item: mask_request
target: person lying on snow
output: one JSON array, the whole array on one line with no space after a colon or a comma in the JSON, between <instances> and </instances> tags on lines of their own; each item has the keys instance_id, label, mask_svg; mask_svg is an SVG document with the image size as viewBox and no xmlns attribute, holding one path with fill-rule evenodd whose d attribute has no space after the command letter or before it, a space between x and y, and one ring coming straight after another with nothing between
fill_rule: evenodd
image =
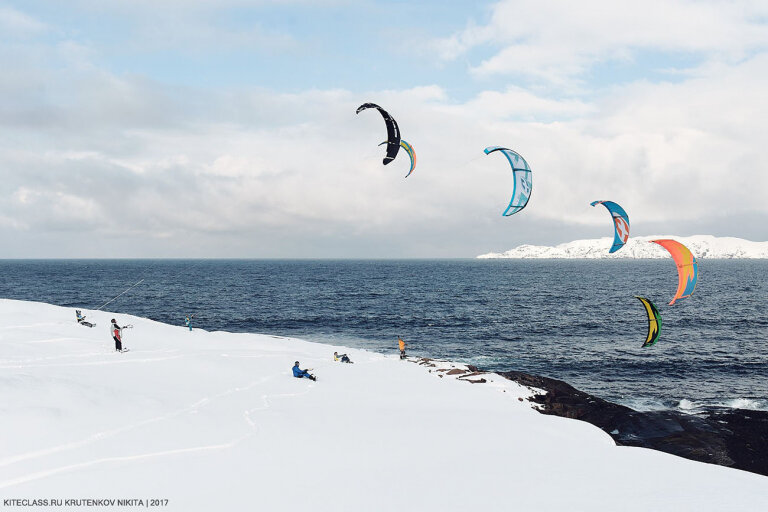
<instances>
[{"instance_id":1,"label":"person lying on snow","mask_svg":"<svg viewBox=\"0 0 768 512\"><path fill-rule=\"evenodd\" d=\"M339 354L336 352L334 352L334 361L340 361L343 363L352 363L352 362L346 354Z\"/></svg>"},{"instance_id":2,"label":"person lying on snow","mask_svg":"<svg viewBox=\"0 0 768 512\"><path fill-rule=\"evenodd\" d=\"M315 381L316 377L310 374L308 369L303 370L299 368L299 361L296 361L294 365L292 370L293 372L293 376L297 378L308 378L313 381Z\"/></svg>"}]
</instances>

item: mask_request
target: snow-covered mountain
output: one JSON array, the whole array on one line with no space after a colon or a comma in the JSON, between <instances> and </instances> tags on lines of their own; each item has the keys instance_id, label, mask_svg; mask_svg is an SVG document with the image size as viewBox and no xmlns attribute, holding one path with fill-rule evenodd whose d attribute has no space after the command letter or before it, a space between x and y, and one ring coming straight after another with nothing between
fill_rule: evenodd
<instances>
[{"instance_id":1,"label":"snow-covered mountain","mask_svg":"<svg viewBox=\"0 0 768 512\"><path fill-rule=\"evenodd\" d=\"M608 254L614 239L608 237L597 239L579 240L561 244L553 247L547 246L522 245L502 253L488 253L477 256L477 258L511 258L515 259L532 258L582 258L586 259L611 258L667 258L670 254L660 246L648 241L658 239L673 239L687 246L697 258L723 259L752 258L768 258L768 242L757 242L731 237L717 237L710 235L698 235L685 237L664 235L635 237L630 238L624 247L615 253Z\"/></svg>"}]
</instances>

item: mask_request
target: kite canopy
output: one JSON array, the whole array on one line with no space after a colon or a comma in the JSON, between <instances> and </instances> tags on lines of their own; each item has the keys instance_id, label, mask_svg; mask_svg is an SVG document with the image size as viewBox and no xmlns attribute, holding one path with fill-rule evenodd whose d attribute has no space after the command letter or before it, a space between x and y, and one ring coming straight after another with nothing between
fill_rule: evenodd
<instances>
[{"instance_id":1,"label":"kite canopy","mask_svg":"<svg viewBox=\"0 0 768 512\"><path fill-rule=\"evenodd\" d=\"M410 167L409 172L405 175L406 178L412 173L415 168L416 162L416 157L415 152L413 148L409 143L402 139L400 139L400 145L406 152L409 156L410 160ZM388 143L386 141L379 144L379 146L383 145Z\"/></svg>"},{"instance_id":2,"label":"kite canopy","mask_svg":"<svg viewBox=\"0 0 768 512\"><path fill-rule=\"evenodd\" d=\"M400 132L396 121L386 111L376 104L370 103L365 103L357 108L356 113L358 114L362 111L370 108L374 108L378 110L384 119L387 130L387 146L386 155L383 161L383 165L386 165L392 161L396 156L400 147Z\"/></svg>"},{"instance_id":3,"label":"kite canopy","mask_svg":"<svg viewBox=\"0 0 768 512\"><path fill-rule=\"evenodd\" d=\"M614 227L615 231L614 236L614 241L609 253L614 253L624 246L628 239L629 235L629 219L627 214L623 208L616 203L611 201L601 201L603 200L590 203L593 207L600 203L607 208L611 215L614 223Z\"/></svg>"},{"instance_id":4,"label":"kite canopy","mask_svg":"<svg viewBox=\"0 0 768 512\"><path fill-rule=\"evenodd\" d=\"M511 200L507 208L503 213L503 216L510 216L525 208L530 198L532 190L532 173L528 164L524 158L516 152L506 148L495 146L484 148L484 153L489 154L496 151L503 153L509 162L513 170L515 181Z\"/></svg>"},{"instance_id":5,"label":"kite canopy","mask_svg":"<svg viewBox=\"0 0 768 512\"><path fill-rule=\"evenodd\" d=\"M645 342L643 343L642 347L651 346L656 343L660 333L662 322L661 316L653 303L649 299L638 296L634 296L644 305L648 318L648 331Z\"/></svg>"},{"instance_id":6,"label":"kite canopy","mask_svg":"<svg viewBox=\"0 0 768 512\"><path fill-rule=\"evenodd\" d=\"M669 239L651 240L651 242L662 246L670 253L677 266L679 282L676 293L669 305L673 305L678 299L683 299L691 296L694 291L697 282L698 274L698 264L695 258L688 248L682 244L674 240Z\"/></svg>"}]
</instances>

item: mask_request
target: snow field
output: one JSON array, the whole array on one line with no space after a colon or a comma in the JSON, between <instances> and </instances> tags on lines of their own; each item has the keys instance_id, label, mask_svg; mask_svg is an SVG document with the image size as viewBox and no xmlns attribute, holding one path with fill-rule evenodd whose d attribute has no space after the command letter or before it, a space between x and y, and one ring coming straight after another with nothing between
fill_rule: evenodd
<instances>
[{"instance_id":1,"label":"snow field","mask_svg":"<svg viewBox=\"0 0 768 512\"><path fill-rule=\"evenodd\" d=\"M439 370L463 366L442 362L433 367L398 360L395 337L391 356L267 335L196 331L117 313L83 311L97 326L91 329L75 324L73 308L0 299L0 498L168 498L168 510L280 510L309 507L312 511L478 510L507 506L519 510L759 510L768 508L768 477L700 463L649 450L615 446L608 435L586 423L538 414L525 399L533 391L492 374L485 374L486 383L471 384ZM131 352L114 353L108 322L112 318L135 327L125 331L124 344ZM319 376L318 382L292 378L291 367L296 359ZM348 353L355 364L333 362L333 350Z\"/></svg>"}]
</instances>

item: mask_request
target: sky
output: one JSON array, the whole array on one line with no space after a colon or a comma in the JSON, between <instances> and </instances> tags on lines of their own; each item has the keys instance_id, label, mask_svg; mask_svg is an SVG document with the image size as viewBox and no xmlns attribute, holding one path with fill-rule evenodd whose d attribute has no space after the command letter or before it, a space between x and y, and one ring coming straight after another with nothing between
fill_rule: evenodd
<instances>
[{"instance_id":1,"label":"sky","mask_svg":"<svg viewBox=\"0 0 768 512\"><path fill-rule=\"evenodd\" d=\"M553 245L578 239L613 236L608 212L588 205L595 200L615 200L629 213L632 235L716 235L768 241L768 127L768 3L761 1L564 1L542 0L384 2L372 1L120 0L0 1L0 258L452 258L504 251L522 244ZM512 195L513 174L501 154L484 155L486 146L505 146L521 153L532 167L533 191L528 207L511 217L501 216ZM376 111L354 112L365 101L387 108L418 156L416 170L406 179L409 163L405 154L383 167L385 125Z\"/></svg>"}]
</instances>

